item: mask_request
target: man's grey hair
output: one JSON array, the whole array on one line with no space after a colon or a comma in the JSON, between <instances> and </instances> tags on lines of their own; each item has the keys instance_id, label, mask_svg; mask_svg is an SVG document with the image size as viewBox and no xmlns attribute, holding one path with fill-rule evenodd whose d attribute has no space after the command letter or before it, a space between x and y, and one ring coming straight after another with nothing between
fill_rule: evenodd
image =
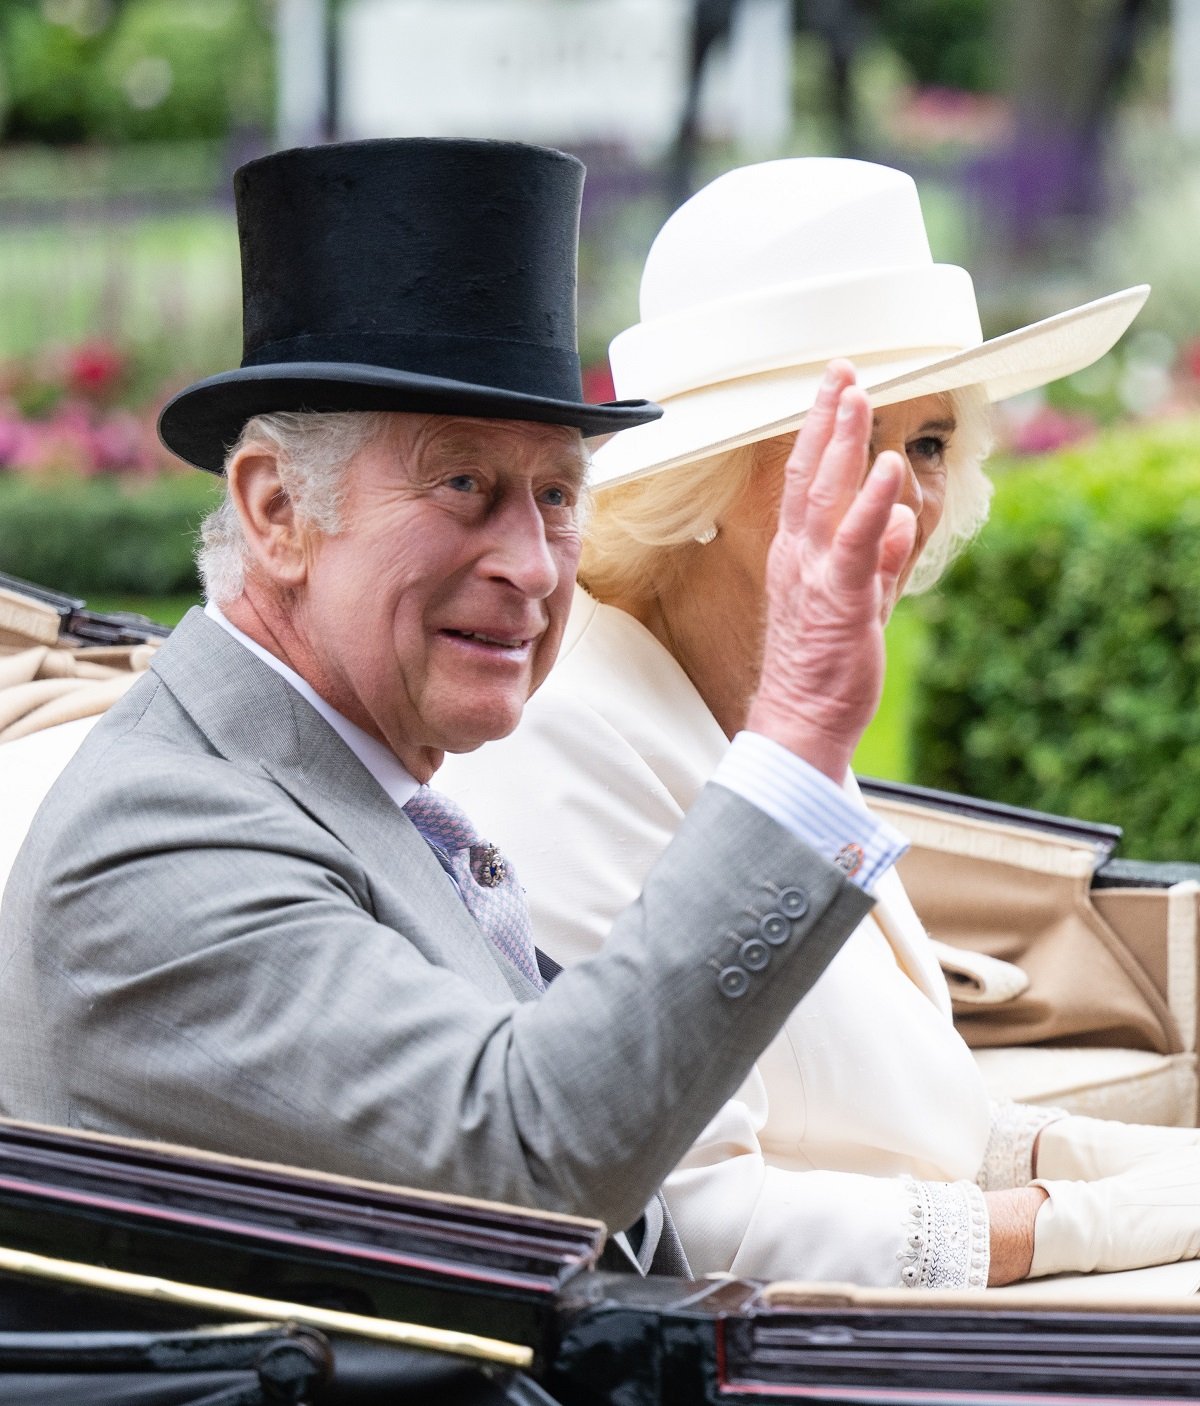
<instances>
[{"instance_id":1,"label":"man's grey hair","mask_svg":"<svg viewBox=\"0 0 1200 1406\"><path fill-rule=\"evenodd\" d=\"M349 412L334 413L278 412L251 418L226 456L225 467L245 448L256 446L276 453L281 483L302 523L328 536L340 531L345 467L363 447L386 432L389 418L385 412ZM206 597L221 607L234 601L243 593L248 555L241 522L227 484L225 498L201 523L197 562Z\"/></svg>"}]
</instances>

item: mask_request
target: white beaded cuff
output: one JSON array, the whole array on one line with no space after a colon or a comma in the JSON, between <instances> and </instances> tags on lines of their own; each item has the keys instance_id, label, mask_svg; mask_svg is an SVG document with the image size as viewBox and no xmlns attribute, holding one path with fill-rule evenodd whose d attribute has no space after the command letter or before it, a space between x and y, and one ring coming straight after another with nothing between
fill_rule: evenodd
<instances>
[{"instance_id":1,"label":"white beaded cuff","mask_svg":"<svg viewBox=\"0 0 1200 1406\"><path fill-rule=\"evenodd\" d=\"M906 1178L906 1188L911 1198L910 1215L905 1234L905 1247L898 1256L901 1266L900 1279L904 1287L919 1289L985 1288L987 1284L990 1259L989 1221L983 1194L977 1186L967 1181L948 1183L920 1182Z\"/></svg>"},{"instance_id":2,"label":"white beaded cuff","mask_svg":"<svg viewBox=\"0 0 1200 1406\"><path fill-rule=\"evenodd\" d=\"M1033 1178L1033 1150L1038 1135L1044 1127L1068 1115L1065 1110L1052 1107L1040 1107L1008 1101L993 1101L991 1105L992 1123L983 1163L975 1179L983 1191L995 1191L1027 1186Z\"/></svg>"}]
</instances>

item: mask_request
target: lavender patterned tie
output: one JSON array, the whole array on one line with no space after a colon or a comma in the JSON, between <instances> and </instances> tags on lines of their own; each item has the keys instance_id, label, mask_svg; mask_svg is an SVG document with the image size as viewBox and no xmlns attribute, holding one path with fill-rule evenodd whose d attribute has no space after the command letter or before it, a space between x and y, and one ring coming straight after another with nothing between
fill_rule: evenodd
<instances>
[{"instance_id":1,"label":"lavender patterned tie","mask_svg":"<svg viewBox=\"0 0 1200 1406\"><path fill-rule=\"evenodd\" d=\"M498 951L539 989L545 987L537 966L527 902L511 865L500 855L499 851L480 836L462 810L443 794L423 784L403 808L455 883L469 912Z\"/></svg>"}]
</instances>

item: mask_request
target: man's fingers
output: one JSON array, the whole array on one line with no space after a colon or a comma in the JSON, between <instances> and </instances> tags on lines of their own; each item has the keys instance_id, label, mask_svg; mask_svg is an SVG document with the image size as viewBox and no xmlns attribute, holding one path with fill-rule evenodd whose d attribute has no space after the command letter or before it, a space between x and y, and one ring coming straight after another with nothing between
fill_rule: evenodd
<instances>
[{"instance_id":1,"label":"man's fingers","mask_svg":"<svg viewBox=\"0 0 1200 1406\"><path fill-rule=\"evenodd\" d=\"M885 531L879 561L879 573L885 601L892 602L900 574L912 555L916 543L917 520L912 508L902 503L897 503L892 508Z\"/></svg>"},{"instance_id":2,"label":"man's fingers","mask_svg":"<svg viewBox=\"0 0 1200 1406\"><path fill-rule=\"evenodd\" d=\"M829 363L813 406L806 415L786 464L784 493L781 508L781 523L787 532L798 533L803 525L809 488L834 429L839 401L843 392L855 383L854 367L848 361L840 360Z\"/></svg>"},{"instance_id":3,"label":"man's fingers","mask_svg":"<svg viewBox=\"0 0 1200 1406\"><path fill-rule=\"evenodd\" d=\"M904 480L904 464L899 454L887 451L878 458L838 527L830 557L831 585L838 592L855 592L868 585L874 577L890 571L894 580L907 557L896 563L895 559L906 544L910 552L915 534L915 519L911 510L898 503Z\"/></svg>"},{"instance_id":4,"label":"man's fingers","mask_svg":"<svg viewBox=\"0 0 1200 1406\"><path fill-rule=\"evenodd\" d=\"M804 520L804 529L809 540L820 547L830 544L860 490L866 468L872 421L872 412L866 396L858 387L849 387L841 394L832 434L809 485Z\"/></svg>"}]
</instances>

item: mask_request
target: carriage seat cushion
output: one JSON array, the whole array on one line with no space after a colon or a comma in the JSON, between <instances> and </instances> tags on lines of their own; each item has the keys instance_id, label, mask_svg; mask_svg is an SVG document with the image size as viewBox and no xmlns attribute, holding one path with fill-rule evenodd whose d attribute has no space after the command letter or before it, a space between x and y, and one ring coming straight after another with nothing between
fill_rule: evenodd
<instances>
[{"instance_id":1,"label":"carriage seat cushion","mask_svg":"<svg viewBox=\"0 0 1200 1406\"><path fill-rule=\"evenodd\" d=\"M1196 1058L1191 1052L1165 1055L1139 1050L1103 1047L1058 1047L1030 1045L974 1049L973 1053L991 1097L1061 1107L1073 1113L1117 1120L1172 1126L1195 1126L1198 1096Z\"/></svg>"},{"instance_id":2,"label":"carriage seat cushion","mask_svg":"<svg viewBox=\"0 0 1200 1406\"><path fill-rule=\"evenodd\" d=\"M0 898L19 849L40 804L87 734L99 719L98 715L60 724L0 745L0 878Z\"/></svg>"}]
</instances>

